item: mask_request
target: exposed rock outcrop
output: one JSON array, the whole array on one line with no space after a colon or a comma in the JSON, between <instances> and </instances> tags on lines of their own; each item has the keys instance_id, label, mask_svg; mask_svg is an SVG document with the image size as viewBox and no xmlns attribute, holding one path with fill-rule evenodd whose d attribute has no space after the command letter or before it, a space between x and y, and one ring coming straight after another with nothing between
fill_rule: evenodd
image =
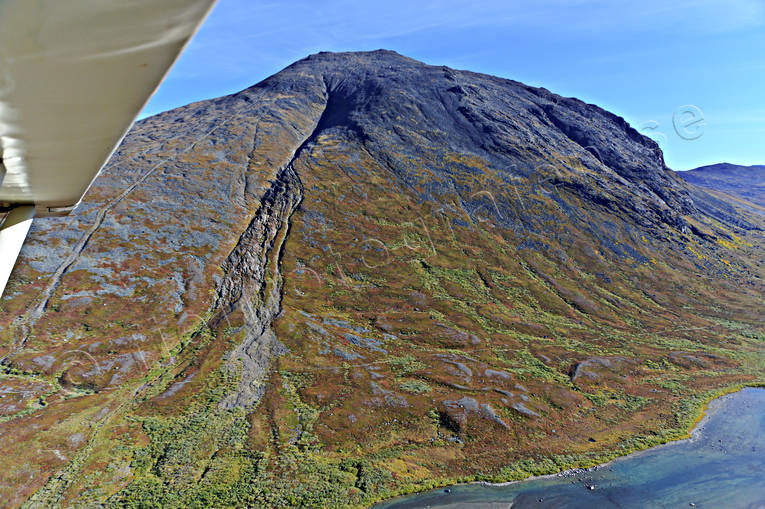
<instances>
[{"instance_id":1,"label":"exposed rock outcrop","mask_svg":"<svg viewBox=\"0 0 765 509\"><path fill-rule=\"evenodd\" d=\"M215 328L235 310L240 311L244 318L244 341L229 354L228 367L241 375L238 390L221 401L222 408L249 407L258 402L265 389L264 383L272 357L287 352L285 346L278 340L271 327L272 322L281 310L281 297L283 277L279 266L284 242L288 234L290 217L302 199L302 184L290 165L280 171L269 189L262 198L260 207L223 266L224 277L218 288L214 308L218 313L213 319L211 325Z\"/></svg>"}]
</instances>

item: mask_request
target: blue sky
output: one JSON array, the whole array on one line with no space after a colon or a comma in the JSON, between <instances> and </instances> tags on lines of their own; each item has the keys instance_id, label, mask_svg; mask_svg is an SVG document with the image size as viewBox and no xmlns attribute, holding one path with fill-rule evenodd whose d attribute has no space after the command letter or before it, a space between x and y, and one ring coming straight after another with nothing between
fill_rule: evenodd
<instances>
[{"instance_id":1,"label":"blue sky","mask_svg":"<svg viewBox=\"0 0 765 509\"><path fill-rule=\"evenodd\" d=\"M221 0L144 111L144 116L194 101L239 91L282 69L294 61L319 51L391 49L424 62L498 75L594 103L625 117L632 125L661 143L668 165L677 171L722 161L743 164L765 164L765 0L645 0L637 2L582 0L439 1L396 0L373 2L343 0L278 2L249 0Z\"/></svg>"}]
</instances>

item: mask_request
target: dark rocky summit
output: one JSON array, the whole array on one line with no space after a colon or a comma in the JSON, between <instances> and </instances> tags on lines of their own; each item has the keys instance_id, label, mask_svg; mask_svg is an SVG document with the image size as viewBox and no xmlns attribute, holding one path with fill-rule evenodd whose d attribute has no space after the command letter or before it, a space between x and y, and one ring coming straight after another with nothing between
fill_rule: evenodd
<instances>
[{"instance_id":1,"label":"dark rocky summit","mask_svg":"<svg viewBox=\"0 0 765 509\"><path fill-rule=\"evenodd\" d=\"M504 480L581 466L682 435L704 398L731 385L761 381L765 346L765 317L761 314L765 220L751 205L689 183L666 167L659 147L618 117L598 107L509 80L421 63L389 51L313 55L237 94L185 106L136 123L73 216L37 220L0 308L0 454L10 462L0 473L2 506L215 507L363 506L391 495L457 479Z\"/></svg>"}]
</instances>

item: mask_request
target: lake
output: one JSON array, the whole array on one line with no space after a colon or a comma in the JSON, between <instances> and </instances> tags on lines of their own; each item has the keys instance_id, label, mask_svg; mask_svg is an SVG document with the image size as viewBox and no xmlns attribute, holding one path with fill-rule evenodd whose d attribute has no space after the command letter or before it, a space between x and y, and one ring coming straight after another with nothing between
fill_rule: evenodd
<instances>
[{"instance_id":1,"label":"lake","mask_svg":"<svg viewBox=\"0 0 765 509\"><path fill-rule=\"evenodd\" d=\"M710 403L707 416L694 431L691 439L672 443L646 450L585 471L573 472L497 486L479 484L459 485L448 488L450 492L440 489L394 500L375 507L379 509L434 508L513 508L555 509L658 508L738 509L765 509L765 389L747 388L739 392L722 397Z\"/></svg>"}]
</instances>

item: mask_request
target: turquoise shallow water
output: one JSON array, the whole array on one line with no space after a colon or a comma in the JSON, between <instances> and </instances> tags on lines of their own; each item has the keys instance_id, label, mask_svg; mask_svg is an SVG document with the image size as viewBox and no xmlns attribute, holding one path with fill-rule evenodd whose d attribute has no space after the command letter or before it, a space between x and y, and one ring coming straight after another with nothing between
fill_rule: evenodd
<instances>
[{"instance_id":1,"label":"turquoise shallow water","mask_svg":"<svg viewBox=\"0 0 765 509\"><path fill-rule=\"evenodd\" d=\"M579 509L636 508L765 509L765 389L748 388L712 401L707 418L693 432L693 439L665 445L623 458L592 470L498 486L489 486L477 484L453 486L448 493L441 489L392 501L375 507L379 509L440 508L532 508L536 509L567 508Z\"/></svg>"}]
</instances>

